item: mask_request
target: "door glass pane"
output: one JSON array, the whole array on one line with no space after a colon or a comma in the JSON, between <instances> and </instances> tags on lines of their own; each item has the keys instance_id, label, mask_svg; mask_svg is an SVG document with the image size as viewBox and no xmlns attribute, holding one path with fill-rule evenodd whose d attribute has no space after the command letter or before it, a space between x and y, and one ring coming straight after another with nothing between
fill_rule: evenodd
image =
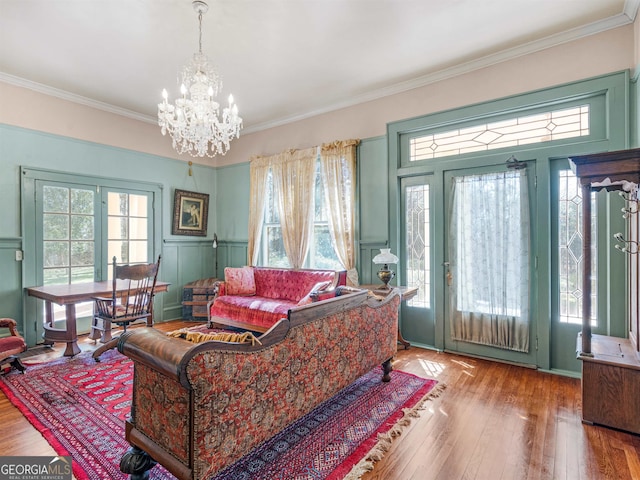
<instances>
[{"instance_id":1,"label":"door glass pane","mask_svg":"<svg viewBox=\"0 0 640 480\"><path fill-rule=\"evenodd\" d=\"M71 275L71 279L70 283L74 284L92 282L94 279L94 267L73 267L70 269Z\"/></svg>"},{"instance_id":2,"label":"door glass pane","mask_svg":"<svg viewBox=\"0 0 640 480\"><path fill-rule=\"evenodd\" d=\"M89 190L71 189L71 212L75 214L82 214L93 215L94 209L94 192Z\"/></svg>"},{"instance_id":3,"label":"door glass pane","mask_svg":"<svg viewBox=\"0 0 640 480\"><path fill-rule=\"evenodd\" d=\"M45 185L43 189L43 252L44 284L52 283L56 284L71 282L71 266L81 266L88 267L93 271L94 263L94 219L93 215L94 207L94 192L90 190L57 186ZM93 273L89 276L84 273L83 278L87 277L86 281L93 281ZM61 269L67 269L64 275ZM55 269L51 272L47 272L48 269Z\"/></svg>"},{"instance_id":4,"label":"door glass pane","mask_svg":"<svg viewBox=\"0 0 640 480\"><path fill-rule=\"evenodd\" d=\"M57 214L45 213L43 216L43 236L44 240L64 240L68 238L69 222L69 216L65 214Z\"/></svg>"},{"instance_id":5,"label":"door glass pane","mask_svg":"<svg viewBox=\"0 0 640 480\"><path fill-rule=\"evenodd\" d=\"M87 215L71 215L71 230L70 234L72 240L94 240L94 217Z\"/></svg>"},{"instance_id":6,"label":"door glass pane","mask_svg":"<svg viewBox=\"0 0 640 480\"><path fill-rule=\"evenodd\" d=\"M431 307L430 288L431 269L430 264L430 225L429 202L429 184L406 187L405 193L406 197L405 220L405 232L407 257L406 261L407 285L411 287L418 287L418 294L407 303L411 306L427 308Z\"/></svg>"},{"instance_id":7,"label":"door glass pane","mask_svg":"<svg viewBox=\"0 0 640 480\"><path fill-rule=\"evenodd\" d=\"M129 223L129 238L134 239L147 239L147 218L130 218Z\"/></svg>"},{"instance_id":8,"label":"door glass pane","mask_svg":"<svg viewBox=\"0 0 640 480\"><path fill-rule=\"evenodd\" d=\"M43 189L43 212L60 213L69 213L69 189L64 187L44 186Z\"/></svg>"},{"instance_id":9,"label":"door glass pane","mask_svg":"<svg viewBox=\"0 0 640 480\"><path fill-rule=\"evenodd\" d=\"M146 195L135 195L131 194L133 195L129 195L129 214L134 217L141 217L146 218L148 215L148 199Z\"/></svg>"},{"instance_id":10,"label":"door glass pane","mask_svg":"<svg viewBox=\"0 0 640 480\"><path fill-rule=\"evenodd\" d=\"M148 243L145 239L144 241L130 241L128 245L129 245L129 256L128 263L144 263L148 262L148 257L147 253L148 249Z\"/></svg>"},{"instance_id":11,"label":"door glass pane","mask_svg":"<svg viewBox=\"0 0 640 480\"><path fill-rule=\"evenodd\" d=\"M108 204L107 234L108 240L108 263L111 264L112 258L116 257L118 263L124 264L135 263L145 263L149 262L148 253L148 200L146 195L142 195L119 192L108 192L107 198ZM111 268L108 275L112 274Z\"/></svg>"},{"instance_id":12,"label":"door glass pane","mask_svg":"<svg viewBox=\"0 0 640 480\"><path fill-rule=\"evenodd\" d=\"M452 339L522 352L529 352L529 217L527 183L527 170L512 171L453 177L449 241L449 259L452 276L450 317Z\"/></svg>"},{"instance_id":13,"label":"door glass pane","mask_svg":"<svg viewBox=\"0 0 640 480\"><path fill-rule=\"evenodd\" d=\"M564 323L582 324L582 278L583 264L582 207L582 193L578 179L571 170L562 170L558 172L559 180L558 248L559 262L558 268L559 282L559 322ZM592 253L592 290L591 309L592 325L596 326L597 298L597 249L596 196L593 191L591 195L592 229L591 249Z\"/></svg>"},{"instance_id":14,"label":"door glass pane","mask_svg":"<svg viewBox=\"0 0 640 480\"><path fill-rule=\"evenodd\" d=\"M69 242L53 241L44 241L43 248L44 268L55 267L69 267Z\"/></svg>"},{"instance_id":15,"label":"door glass pane","mask_svg":"<svg viewBox=\"0 0 640 480\"><path fill-rule=\"evenodd\" d=\"M59 285L92 282L95 276L94 191L89 189L65 187L66 186L42 185L42 202L43 208L42 219L43 285ZM91 314L92 303L88 302L76 305L76 315L81 316ZM65 307L53 304L54 319L59 320L65 317Z\"/></svg>"},{"instance_id":16,"label":"door glass pane","mask_svg":"<svg viewBox=\"0 0 640 480\"><path fill-rule=\"evenodd\" d=\"M108 219L108 229L110 238L119 239L126 239L129 237L128 228L128 222L126 217L118 217L110 216Z\"/></svg>"},{"instance_id":17,"label":"door glass pane","mask_svg":"<svg viewBox=\"0 0 640 480\"><path fill-rule=\"evenodd\" d=\"M94 263L94 242L71 242L71 266L92 266Z\"/></svg>"},{"instance_id":18,"label":"door glass pane","mask_svg":"<svg viewBox=\"0 0 640 480\"><path fill-rule=\"evenodd\" d=\"M118 263L129 263L129 250L127 241L120 241L108 240L108 264L111 265L113 257L115 256ZM109 274L112 274L112 269L109 267Z\"/></svg>"},{"instance_id":19,"label":"door glass pane","mask_svg":"<svg viewBox=\"0 0 640 480\"><path fill-rule=\"evenodd\" d=\"M123 216L127 215L128 209L128 196L126 193L110 192L108 194L108 216L118 215Z\"/></svg>"},{"instance_id":20,"label":"door glass pane","mask_svg":"<svg viewBox=\"0 0 640 480\"><path fill-rule=\"evenodd\" d=\"M65 285L70 283L69 278L69 270L65 268L49 268L43 271L43 285Z\"/></svg>"}]
</instances>

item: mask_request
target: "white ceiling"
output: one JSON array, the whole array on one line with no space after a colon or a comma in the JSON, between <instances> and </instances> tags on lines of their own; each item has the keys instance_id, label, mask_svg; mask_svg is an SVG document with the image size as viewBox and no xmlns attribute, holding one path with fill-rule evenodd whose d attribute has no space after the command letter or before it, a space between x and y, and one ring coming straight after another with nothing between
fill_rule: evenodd
<instances>
[{"instance_id":1,"label":"white ceiling","mask_svg":"<svg viewBox=\"0 0 640 480\"><path fill-rule=\"evenodd\" d=\"M638 12L639 0L208 0L209 10L203 17L203 51L218 68L224 80L222 99L233 93L243 118L246 133L424 85L432 81L632 22ZM172 100L177 95L176 72L198 49L197 16L188 0L0 0L0 81L21 85L154 123L162 89L166 87Z\"/></svg>"}]
</instances>

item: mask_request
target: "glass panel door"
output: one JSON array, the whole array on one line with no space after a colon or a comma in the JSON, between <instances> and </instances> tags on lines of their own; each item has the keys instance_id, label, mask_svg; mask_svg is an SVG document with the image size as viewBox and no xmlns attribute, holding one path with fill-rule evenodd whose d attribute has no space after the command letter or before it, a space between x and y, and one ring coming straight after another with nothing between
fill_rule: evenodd
<instances>
[{"instance_id":1,"label":"glass panel door","mask_svg":"<svg viewBox=\"0 0 640 480\"><path fill-rule=\"evenodd\" d=\"M125 191L106 191L107 199L107 264L111 264L114 255L119 263L124 264L147 263L151 261L149 256L150 248L148 240L150 236L149 207L150 203L149 194L129 193ZM112 269L108 268L108 278L111 279Z\"/></svg>"},{"instance_id":2,"label":"glass panel door","mask_svg":"<svg viewBox=\"0 0 640 480\"><path fill-rule=\"evenodd\" d=\"M446 194L445 276L444 281L446 285L445 348L453 351L529 364L536 364L536 350L529 295L533 275L530 260L531 238L529 196L533 166L517 170L510 170L505 167L488 167L445 172L445 189L450 191Z\"/></svg>"},{"instance_id":3,"label":"glass panel door","mask_svg":"<svg viewBox=\"0 0 640 480\"><path fill-rule=\"evenodd\" d=\"M96 253L99 248L99 242L96 242L96 186L78 185L50 182L37 182L37 204L40 223L38 228L41 263L41 285L61 285L81 283L94 281L96 274ZM86 302L76 305L76 317L90 316L92 312L92 302ZM65 307L53 304L54 321L63 321L65 317ZM42 325L37 325L37 335L43 334Z\"/></svg>"},{"instance_id":4,"label":"glass panel door","mask_svg":"<svg viewBox=\"0 0 640 480\"><path fill-rule=\"evenodd\" d=\"M432 186L433 176L429 175L422 175L402 179L401 187L402 235L403 249L399 249L401 257L398 267L403 270L401 276L403 285L418 288L417 295L401 305L401 331L403 336L410 338L414 343L428 345L436 344L433 302L434 294L433 288L432 213L431 209L433 192Z\"/></svg>"}]
</instances>

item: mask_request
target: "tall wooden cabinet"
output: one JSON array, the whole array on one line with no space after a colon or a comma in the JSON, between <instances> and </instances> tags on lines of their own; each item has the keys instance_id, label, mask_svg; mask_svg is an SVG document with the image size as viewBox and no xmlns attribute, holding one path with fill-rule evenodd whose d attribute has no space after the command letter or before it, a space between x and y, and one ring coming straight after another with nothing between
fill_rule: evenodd
<instances>
[{"instance_id":1,"label":"tall wooden cabinet","mask_svg":"<svg viewBox=\"0 0 640 480\"><path fill-rule=\"evenodd\" d=\"M583 201L583 308L582 331L578 337L577 354L582 363L582 418L584 422L602 425L640 434L640 340L639 290L640 254L638 248L640 240L639 202L640 170L640 149L627 150L575 157L570 159L574 171L582 185L582 199L588 199L592 190L622 191L627 199L627 230L616 237L618 249L627 256L628 268L628 290L627 322L628 338L622 338L592 334L590 322L591 312L591 207L589 201Z\"/></svg>"}]
</instances>

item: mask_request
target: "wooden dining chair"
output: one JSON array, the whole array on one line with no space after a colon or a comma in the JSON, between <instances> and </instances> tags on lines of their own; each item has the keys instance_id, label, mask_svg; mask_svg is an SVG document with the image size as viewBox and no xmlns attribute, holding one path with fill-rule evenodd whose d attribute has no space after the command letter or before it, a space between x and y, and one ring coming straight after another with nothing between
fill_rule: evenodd
<instances>
[{"instance_id":1,"label":"wooden dining chair","mask_svg":"<svg viewBox=\"0 0 640 480\"><path fill-rule=\"evenodd\" d=\"M94 297L94 316L92 329L109 332L112 324L120 325L124 332L130 324L138 321L145 320L148 326L152 326L153 302L154 293L161 257L159 255L156 263L127 265L118 265L114 255L113 260L113 285L111 297ZM117 346L119 338L115 337L109 340L93 352L93 357L97 362L102 353Z\"/></svg>"}]
</instances>

